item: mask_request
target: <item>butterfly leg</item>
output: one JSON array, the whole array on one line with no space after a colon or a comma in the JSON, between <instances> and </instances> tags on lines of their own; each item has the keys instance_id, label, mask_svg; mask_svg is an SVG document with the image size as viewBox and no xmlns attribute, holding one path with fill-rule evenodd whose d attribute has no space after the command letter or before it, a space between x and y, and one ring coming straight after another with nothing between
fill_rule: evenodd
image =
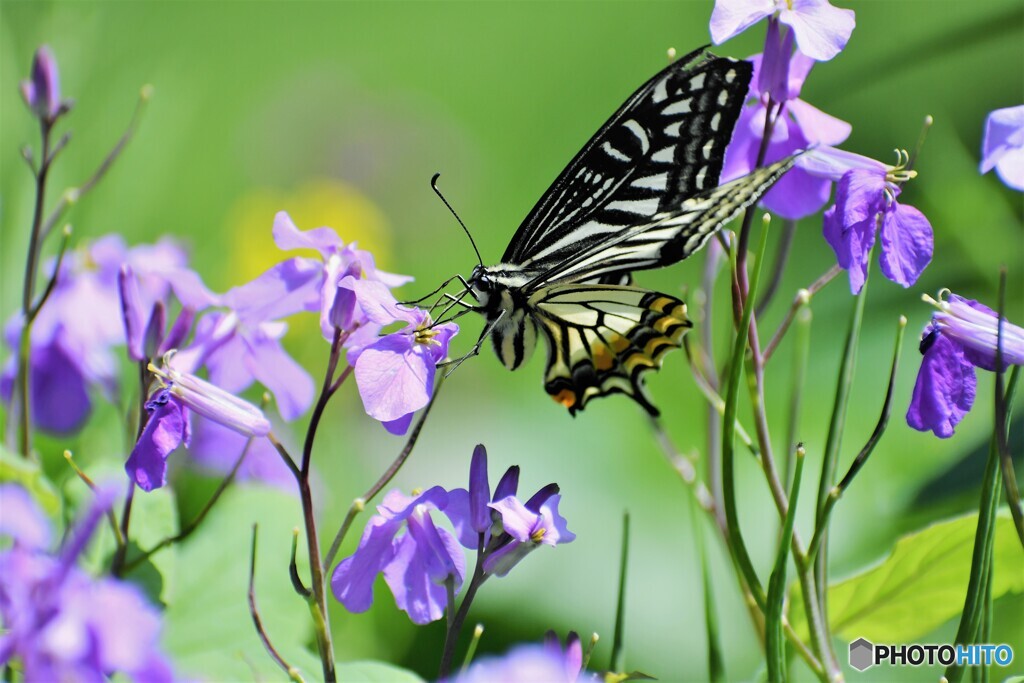
<instances>
[{"instance_id":1,"label":"butterfly leg","mask_svg":"<svg viewBox=\"0 0 1024 683\"><path fill-rule=\"evenodd\" d=\"M496 318L485 327L474 346L468 353L457 359L443 362L438 364L437 367L441 367L454 366L444 375L447 377L469 358L479 355L480 349L485 339L490 336L494 329L504 316L507 311L501 310ZM459 314L466 312L473 309L467 309Z\"/></svg>"}]
</instances>

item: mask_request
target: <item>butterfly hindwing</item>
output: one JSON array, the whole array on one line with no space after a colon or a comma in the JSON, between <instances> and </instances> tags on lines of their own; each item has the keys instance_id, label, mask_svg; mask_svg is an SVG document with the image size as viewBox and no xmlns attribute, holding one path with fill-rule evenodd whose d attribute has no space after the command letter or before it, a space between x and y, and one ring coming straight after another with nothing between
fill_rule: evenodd
<instances>
[{"instance_id":1,"label":"butterfly hindwing","mask_svg":"<svg viewBox=\"0 0 1024 683\"><path fill-rule=\"evenodd\" d=\"M750 63L717 57L699 50L671 64L638 89L601 128L560 175L523 222L506 251L502 262L516 264L534 272L543 272L583 249L600 243L628 226L650 222L656 215L677 210L683 201L717 185L726 148L747 92L751 71Z\"/></svg>"},{"instance_id":2,"label":"butterfly hindwing","mask_svg":"<svg viewBox=\"0 0 1024 683\"><path fill-rule=\"evenodd\" d=\"M545 391L574 414L594 398L614 393L623 393L634 399L652 415L659 414L644 392L641 380L643 372L659 368L664 354L681 345L682 337L692 324L687 318L685 303L673 297L640 288L609 285L565 284L543 288L532 295L529 301L530 312L540 331L547 338L549 355L545 377Z\"/></svg>"}]
</instances>

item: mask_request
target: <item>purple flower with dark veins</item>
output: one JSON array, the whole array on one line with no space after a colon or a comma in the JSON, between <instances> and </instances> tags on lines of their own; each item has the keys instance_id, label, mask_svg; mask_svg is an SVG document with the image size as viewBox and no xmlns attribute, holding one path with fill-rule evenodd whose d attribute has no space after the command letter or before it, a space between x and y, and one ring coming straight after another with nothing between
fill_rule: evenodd
<instances>
[{"instance_id":1,"label":"purple flower with dark veins","mask_svg":"<svg viewBox=\"0 0 1024 683\"><path fill-rule=\"evenodd\" d=\"M13 538L14 545L0 552L0 615L5 626L0 638L0 665L20 670L24 681L80 681L100 683L117 674L130 680L151 683L170 683L174 676L169 663L159 648L160 617L134 585L107 578L94 579L74 565L114 499L109 490L102 489L79 524L73 529L56 555L46 553L50 535L49 523L24 489L12 483L0 486L4 515L0 533Z\"/></svg>"},{"instance_id":2,"label":"purple flower with dark veins","mask_svg":"<svg viewBox=\"0 0 1024 683\"><path fill-rule=\"evenodd\" d=\"M447 582L452 582L454 591L460 590L465 572L465 562L463 552L450 532L435 525L429 512L445 508L449 497L443 488L437 486L410 498L396 490L389 492L366 527L356 552L338 565L332 574L331 585L334 596L351 612L364 612L371 607L373 600L373 583L378 573L382 573L400 609L406 612L414 623L422 625L441 619L447 607Z\"/></svg>"},{"instance_id":3,"label":"purple flower with dark veins","mask_svg":"<svg viewBox=\"0 0 1024 683\"><path fill-rule=\"evenodd\" d=\"M920 431L931 431L941 439L952 436L956 427L973 405L977 386L976 367L993 372L996 368L997 345L1001 347L1003 365L1024 365L1024 329L1003 319L1001 344L998 338L998 317L996 312L976 301L964 298L944 290L937 301L926 296L925 300L939 309L923 332L920 348L923 356L907 415L907 424ZM950 294L947 301L943 295Z\"/></svg>"},{"instance_id":4,"label":"purple flower with dark veins","mask_svg":"<svg viewBox=\"0 0 1024 683\"><path fill-rule=\"evenodd\" d=\"M908 158L905 152L899 152L899 163L895 166L889 166L870 158L838 150L823 147L809 151L796 163L806 170L838 181L835 204L824 213L824 235L836 255L838 264L848 272L851 290L856 295L861 289L866 279L869 259L877 234L881 235L880 263L882 272L888 279L905 287L913 285L932 259L934 244L932 227L926 217L917 208L898 203L902 183L916 176L916 172L906 169Z\"/></svg>"},{"instance_id":5,"label":"purple flower with dark veins","mask_svg":"<svg viewBox=\"0 0 1024 683\"><path fill-rule=\"evenodd\" d=\"M710 30L713 42L718 45L742 32L762 19L769 18L789 27L794 34L800 52L817 61L828 61L844 49L855 26L855 15L853 11L834 7L826 0L716 0L710 23Z\"/></svg>"},{"instance_id":6,"label":"purple flower with dark veins","mask_svg":"<svg viewBox=\"0 0 1024 683\"><path fill-rule=\"evenodd\" d=\"M479 444L474 451L471 463L469 489L457 489L450 492L448 505L443 510L449 518L463 547L483 550L483 569L486 574L504 576L528 554L542 544L553 546L574 541L575 535L567 529L566 520L558 514L559 492L558 484L550 484L542 488L524 504L516 498L519 475L518 466L510 467L498 484L492 498L488 487L486 449Z\"/></svg>"},{"instance_id":7,"label":"purple flower with dark veins","mask_svg":"<svg viewBox=\"0 0 1024 683\"><path fill-rule=\"evenodd\" d=\"M1024 105L993 110L986 119L980 172L984 174L995 168L997 173L1004 184L1019 191L1024 191Z\"/></svg>"},{"instance_id":8,"label":"purple flower with dark veins","mask_svg":"<svg viewBox=\"0 0 1024 683\"><path fill-rule=\"evenodd\" d=\"M165 386L156 392L145 405L149 415L146 425L124 467L130 478L145 491L151 491L166 485L167 457L181 445L188 447L191 433L190 412L203 416L248 438L264 436L270 432L270 424L259 409L216 386L190 374L180 372L169 365L162 371L150 365L150 369Z\"/></svg>"},{"instance_id":9,"label":"purple flower with dark veins","mask_svg":"<svg viewBox=\"0 0 1024 683\"><path fill-rule=\"evenodd\" d=\"M763 55L755 55L749 59L754 66L748 102L741 111L732 140L727 148L722 173L722 183L747 175L756 168L764 134L769 102L782 103L782 109L776 117L766 149L762 165L768 165L800 151L819 145L836 145L846 140L852 129L849 124L823 112L799 98L803 84L815 62L798 52L789 57L787 53L775 60L776 66L762 78ZM797 220L816 213L827 203L831 192L831 179L813 176L797 166L788 172L761 198L765 207L784 218ZM784 69L778 66L779 59L786 64Z\"/></svg>"},{"instance_id":10,"label":"purple flower with dark veins","mask_svg":"<svg viewBox=\"0 0 1024 683\"><path fill-rule=\"evenodd\" d=\"M351 291L366 322L361 332L350 338L348 360L353 366L358 389L367 414L381 422L390 433L401 435L408 430L413 414L428 403L433 391L436 365L447 356L449 342L459 329L455 323L434 324L426 310L405 308L399 305L386 285L380 281L360 280L349 277L342 281L339 290ZM405 323L402 329L380 337L376 336L379 330L395 323Z\"/></svg>"}]
</instances>

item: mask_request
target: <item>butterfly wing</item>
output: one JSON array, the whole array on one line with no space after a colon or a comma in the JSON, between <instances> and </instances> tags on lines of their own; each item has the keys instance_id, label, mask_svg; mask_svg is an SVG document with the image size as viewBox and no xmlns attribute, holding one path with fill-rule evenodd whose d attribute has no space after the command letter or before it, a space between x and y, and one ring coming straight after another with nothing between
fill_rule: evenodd
<instances>
[{"instance_id":1,"label":"butterfly wing","mask_svg":"<svg viewBox=\"0 0 1024 683\"><path fill-rule=\"evenodd\" d=\"M747 93L752 68L749 63L720 57L698 50L673 63L640 87L596 133L564 170L526 218L509 244L502 261L535 273L545 272L573 255L603 241L628 226L650 222L656 215L677 210L683 201L717 185L726 148Z\"/></svg>"},{"instance_id":2,"label":"butterfly wing","mask_svg":"<svg viewBox=\"0 0 1024 683\"><path fill-rule=\"evenodd\" d=\"M633 271L666 266L678 262L701 248L716 231L763 195L795 162L796 156L791 156L768 167L757 169L745 176L687 199L675 210L658 214L646 222L620 229L588 247L583 248L536 275L522 287L527 290L555 281L596 280L600 282L616 281Z\"/></svg>"},{"instance_id":3,"label":"butterfly wing","mask_svg":"<svg viewBox=\"0 0 1024 683\"><path fill-rule=\"evenodd\" d=\"M634 399L652 415L659 413L646 395L641 381L643 372L659 368L664 354L680 346L682 337L692 324L687 318L685 304L674 297L635 287L607 285L564 284L547 287L533 293L527 303L529 314L548 343L548 359L545 377L545 391L557 402L568 408L571 414L583 409L591 399L615 393L623 393Z\"/></svg>"}]
</instances>

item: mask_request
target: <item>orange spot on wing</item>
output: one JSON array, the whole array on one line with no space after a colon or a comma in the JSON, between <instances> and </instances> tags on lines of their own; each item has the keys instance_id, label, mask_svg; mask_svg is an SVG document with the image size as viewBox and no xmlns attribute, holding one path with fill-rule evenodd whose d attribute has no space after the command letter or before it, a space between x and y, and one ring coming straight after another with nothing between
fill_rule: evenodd
<instances>
[{"instance_id":1,"label":"orange spot on wing","mask_svg":"<svg viewBox=\"0 0 1024 683\"><path fill-rule=\"evenodd\" d=\"M614 357L610 350L605 345L595 345L593 348L593 357L595 368L599 370L607 370L614 366Z\"/></svg>"},{"instance_id":2,"label":"orange spot on wing","mask_svg":"<svg viewBox=\"0 0 1024 683\"><path fill-rule=\"evenodd\" d=\"M571 389L562 389L559 393L552 396L554 401L568 408L572 408L576 402L576 395Z\"/></svg>"}]
</instances>

